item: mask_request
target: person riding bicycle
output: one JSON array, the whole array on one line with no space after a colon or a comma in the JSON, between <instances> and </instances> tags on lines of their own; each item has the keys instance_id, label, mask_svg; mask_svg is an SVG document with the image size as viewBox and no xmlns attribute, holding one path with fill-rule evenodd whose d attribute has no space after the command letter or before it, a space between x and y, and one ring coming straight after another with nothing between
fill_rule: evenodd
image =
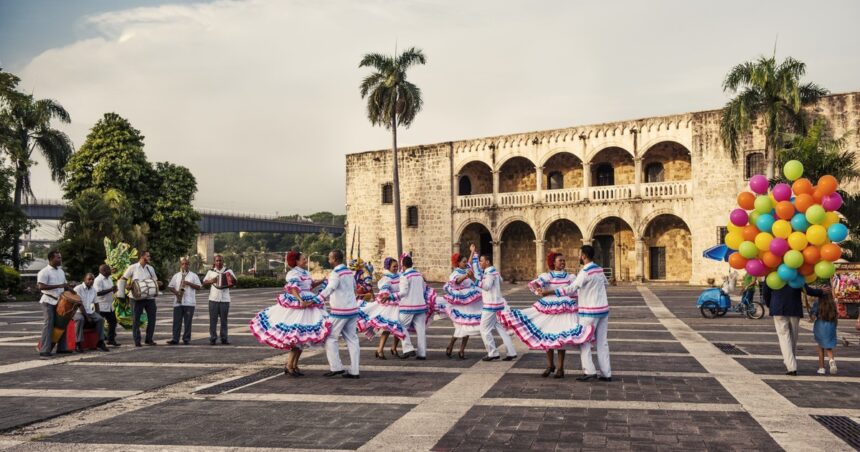
<instances>
[{"instance_id":1,"label":"person riding bicycle","mask_svg":"<svg viewBox=\"0 0 860 452\"><path fill-rule=\"evenodd\" d=\"M747 273L742 280L742 301L746 303L753 302L757 283L757 278Z\"/></svg>"}]
</instances>

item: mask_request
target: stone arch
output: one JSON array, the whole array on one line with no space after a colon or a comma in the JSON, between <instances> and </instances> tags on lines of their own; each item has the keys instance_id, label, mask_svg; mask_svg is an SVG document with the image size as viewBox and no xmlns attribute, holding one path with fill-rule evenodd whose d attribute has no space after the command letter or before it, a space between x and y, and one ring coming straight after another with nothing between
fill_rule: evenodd
<instances>
[{"instance_id":1,"label":"stone arch","mask_svg":"<svg viewBox=\"0 0 860 452\"><path fill-rule=\"evenodd\" d=\"M536 249L534 229L526 222L522 220L513 220L499 228L501 240L500 270L504 279L511 282L522 281L527 281L534 277Z\"/></svg>"},{"instance_id":2,"label":"stone arch","mask_svg":"<svg viewBox=\"0 0 860 452\"><path fill-rule=\"evenodd\" d=\"M480 253L489 254L492 258L493 250L493 237L489 228L479 220L468 220L461 225L456 234L459 246L458 252L462 255L469 253L469 246L472 242L476 244Z\"/></svg>"},{"instance_id":3,"label":"stone arch","mask_svg":"<svg viewBox=\"0 0 860 452\"><path fill-rule=\"evenodd\" d=\"M467 228L473 225L477 225L481 227L491 233L491 238L496 236L492 235L492 230L486 225L482 219L476 218L469 218L461 223L456 230L454 236L459 239Z\"/></svg>"},{"instance_id":4,"label":"stone arch","mask_svg":"<svg viewBox=\"0 0 860 452\"><path fill-rule=\"evenodd\" d=\"M692 237L690 228L684 220L672 213L656 214L656 211L645 224L641 236L644 243L643 264L644 272L643 277L647 280L690 281L692 274Z\"/></svg>"},{"instance_id":5,"label":"stone arch","mask_svg":"<svg viewBox=\"0 0 860 452\"><path fill-rule=\"evenodd\" d=\"M622 185L633 184L635 181L635 166L632 153L621 147L617 146L604 147L598 152L591 155L589 159L591 172L591 186L608 185ZM611 167L611 176L607 180L604 176L604 168Z\"/></svg>"},{"instance_id":6,"label":"stone arch","mask_svg":"<svg viewBox=\"0 0 860 452\"><path fill-rule=\"evenodd\" d=\"M541 239L544 240L544 249L546 253L553 252L560 252L566 256L570 266L578 259L583 241L583 235L581 230L576 223L566 218L560 216L546 223L540 234Z\"/></svg>"},{"instance_id":7,"label":"stone arch","mask_svg":"<svg viewBox=\"0 0 860 452\"><path fill-rule=\"evenodd\" d=\"M605 269L609 275L620 281L632 281L636 273L636 234L630 224L622 218L613 214L606 214L591 223L588 235L595 250L595 261Z\"/></svg>"},{"instance_id":8,"label":"stone arch","mask_svg":"<svg viewBox=\"0 0 860 452\"><path fill-rule=\"evenodd\" d=\"M650 222L656 218L663 215L670 215L675 216L680 218L681 216L672 209L668 208L662 208L653 211L642 217L636 226L635 230L636 232L636 237L639 238L643 237L645 230Z\"/></svg>"},{"instance_id":9,"label":"stone arch","mask_svg":"<svg viewBox=\"0 0 860 452\"><path fill-rule=\"evenodd\" d=\"M499 192L502 193L532 191L536 189L536 172L534 162L525 156L516 155L506 159L498 166L499 176Z\"/></svg>"},{"instance_id":10,"label":"stone arch","mask_svg":"<svg viewBox=\"0 0 860 452\"><path fill-rule=\"evenodd\" d=\"M642 154L642 166L643 172L648 164L655 163L662 163L664 170L664 181L673 181L690 180L692 172L692 154L688 147L674 140L667 140L654 141ZM646 180L643 173L642 181Z\"/></svg>"},{"instance_id":11,"label":"stone arch","mask_svg":"<svg viewBox=\"0 0 860 452\"><path fill-rule=\"evenodd\" d=\"M543 168L544 182L542 186L546 189L551 189L555 188L550 183L550 175L554 173L559 173L562 183L562 188L575 188L582 187L583 179L583 165L581 160L576 154L566 151L559 151L554 153L542 163Z\"/></svg>"},{"instance_id":12,"label":"stone arch","mask_svg":"<svg viewBox=\"0 0 860 452\"><path fill-rule=\"evenodd\" d=\"M522 215L512 215L514 216L507 217L498 223L494 232L493 236L500 240L501 235L505 228L507 228L511 223L519 221L524 223L528 225L533 231L538 229Z\"/></svg>"},{"instance_id":13,"label":"stone arch","mask_svg":"<svg viewBox=\"0 0 860 452\"><path fill-rule=\"evenodd\" d=\"M461 196L466 194L460 192L461 183L460 179L468 177L471 190L469 194L488 194L493 192L493 179L491 166L482 160L471 160L462 165L455 173L458 177L457 183L458 187L458 191L457 195Z\"/></svg>"}]
</instances>

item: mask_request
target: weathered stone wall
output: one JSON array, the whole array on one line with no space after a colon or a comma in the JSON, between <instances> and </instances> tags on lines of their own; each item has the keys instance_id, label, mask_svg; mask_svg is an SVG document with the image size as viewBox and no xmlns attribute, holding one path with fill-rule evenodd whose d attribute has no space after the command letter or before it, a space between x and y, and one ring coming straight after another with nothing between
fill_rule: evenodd
<instances>
[{"instance_id":1,"label":"weathered stone wall","mask_svg":"<svg viewBox=\"0 0 860 452\"><path fill-rule=\"evenodd\" d=\"M499 191L503 193L512 192L532 191L536 189L536 173L534 164L524 158L516 157L505 162L501 168L499 178Z\"/></svg>"},{"instance_id":2,"label":"weathered stone wall","mask_svg":"<svg viewBox=\"0 0 860 452\"><path fill-rule=\"evenodd\" d=\"M687 226L680 218L670 215L663 215L652 220L645 230L644 240L646 249L645 266L645 279L651 279L650 264L650 247L664 247L666 251L666 281L689 281L692 275L691 242L691 234Z\"/></svg>"},{"instance_id":3,"label":"weathered stone wall","mask_svg":"<svg viewBox=\"0 0 860 452\"><path fill-rule=\"evenodd\" d=\"M492 185L492 170L488 165L482 162L470 162L459 171L459 177L468 177L470 181L473 195L492 193L493 188Z\"/></svg>"},{"instance_id":4,"label":"weathered stone wall","mask_svg":"<svg viewBox=\"0 0 860 452\"><path fill-rule=\"evenodd\" d=\"M664 142L656 145L647 151L643 157L642 164L643 175L641 180L646 183L646 169L648 165L654 162L658 162L662 164L664 169L664 181L679 181L690 180L691 174L691 167L690 152L678 143L670 142Z\"/></svg>"},{"instance_id":5,"label":"weathered stone wall","mask_svg":"<svg viewBox=\"0 0 860 452\"><path fill-rule=\"evenodd\" d=\"M633 159L630 154L623 149L617 148L610 148L604 150L595 156L591 162L592 180L592 184L596 185L597 179L597 170L600 164L605 163L611 164L614 170L614 177L615 185L620 185L633 184L635 181L635 169Z\"/></svg>"},{"instance_id":6,"label":"weathered stone wall","mask_svg":"<svg viewBox=\"0 0 860 452\"><path fill-rule=\"evenodd\" d=\"M569 153L559 153L550 158L546 163L543 172L544 178L543 189L549 188L549 175L554 172L560 172L563 177L563 189L574 188L578 188L583 186L583 182L582 163L577 157Z\"/></svg>"},{"instance_id":7,"label":"weathered stone wall","mask_svg":"<svg viewBox=\"0 0 860 452\"><path fill-rule=\"evenodd\" d=\"M499 264L501 274L506 281L513 282L530 281L535 275L535 235L529 225L521 221L515 221L506 227L502 234L501 257Z\"/></svg>"},{"instance_id":8,"label":"weathered stone wall","mask_svg":"<svg viewBox=\"0 0 860 452\"><path fill-rule=\"evenodd\" d=\"M582 233L578 227L570 220L562 219L554 222L547 228L544 238L545 242L545 255L551 252L560 252L565 256L568 268L572 270L578 268L578 261L582 244ZM544 271L548 270L545 263L540 266Z\"/></svg>"}]
</instances>

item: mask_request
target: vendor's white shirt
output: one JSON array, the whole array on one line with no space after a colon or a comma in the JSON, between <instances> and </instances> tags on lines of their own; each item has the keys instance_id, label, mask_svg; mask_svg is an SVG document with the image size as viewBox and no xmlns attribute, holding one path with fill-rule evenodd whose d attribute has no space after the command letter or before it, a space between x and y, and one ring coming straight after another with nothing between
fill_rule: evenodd
<instances>
[{"instance_id":1,"label":"vendor's white shirt","mask_svg":"<svg viewBox=\"0 0 860 452\"><path fill-rule=\"evenodd\" d=\"M40 270L37 276L37 282L47 285L51 285L66 284L66 279L65 273L60 266L55 268L49 265ZM42 296L39 302L53 305L57 305L59 297L61 296L64 290L63 288L55 288L57 289L42 290Z\"/></svg>"},{"instance_id":2,"label":"vendor's white shirt","mask_svg":"<svg viewBox=\"0 0 860 452\"><path fill-rule=\"evenodd\" d=\"M186 286L182 296L181 304L178 299L174 299L173 307L182 306L196 306L196 289L190 286ZM181 283L183 279L182 276L182 272L179 272L174 275L169 284L168 287L175 289L175 290L180 291ZM192 284L201 285L201 281L195 272L188 272L185 276L185 280Z\"/></svg>"}]
</instances>

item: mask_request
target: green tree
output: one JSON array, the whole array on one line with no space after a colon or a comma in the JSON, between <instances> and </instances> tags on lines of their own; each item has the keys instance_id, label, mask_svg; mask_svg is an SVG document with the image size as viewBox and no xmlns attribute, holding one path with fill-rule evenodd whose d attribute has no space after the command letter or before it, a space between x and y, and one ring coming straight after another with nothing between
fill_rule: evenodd
<instances>
[{"instance_id":1,"label":"green tree","mask_svg":"<svg viewBox=\"0 0 860 452\"><path fill-rule=\"evenodd\" d=\"M401 214L397 149L397 127L401 125L408 128L422 108L423 102L420 89L406 79L406 71L414 65L426 63L426 58L421 50L413 47L393 57L375 53L366 54L359 63L359 67L369 67L376 71L364 78L360 86L360 92L363 99L367 97L367 116L372 124L384 126L392 132L393 197L397 254L402 254Z\"/></svg>"},{"instance_id":2,"label":"green tree","mask_svg":"<svg viewBox=\"0 0 860 452\"><path fill-rule=\"evenodd\" d=\"M804 166L804 177L816 183L822 175L832 175L844 185L857 179L860 175L856 153L848 147L848 137L855 132L849 132L840 137L834 137L825 119L820 117L815 119L805 134L787 134L785 141L787 146L779 151L777 161L780 168L787 162L791 160L799 160Z\"/></svg>"},{"instance_id":3,"label":"green tree","mask_svg":"<svg viewBox=\"0 0 860 452\"><path fill-rule=\"evenodd\" d=\"M199 230L198 223L200 216L194 209L192 203L197 189L196 180L190 170L181 166L164 162L156 163L156 180L158 184L155 191L158 195L155 200L149 242L149 250L161 266L156 267L162 270L190 251L195 244Z\"/></svg>"},{"instance_id":4,"label":"green tree","mask_svg":"<svg viewBox=\"0 0 860 452\"><path fill-rule=\"evenodd\" d=\"M14 190L13 173L11 169L4 166L2 161L0 161L0 264L12 261L13 255L13 251L18 245L20 237L29 232L36 226L36 223L28 219L24 212L19 206L15 205L13 195Z\"/></svg>"},{"instance_id":5,"label":"green tree","mask_svg":"<svg viewBox=\"0 0 860 452\"><path fill-rule=\"evenodd\" d=\"M774 175L775 151L781 148L781 135L791 130L805 134L807 123L802 107L816 102L823 96L827 94L827 90L813 83L801 83L801 79L805 73L805 64L790 57L778 64L775 57L761 57L757 60L743 63L731 69L723 82L723 90L735 95L722 110L721 126L720 133L723 144L730 152L732 159L736 160L739 153L738 148L741 137L751 131L753 124L762 121L765 138L765 153L768 179L773 179Z\"/></svg>"},{"instance_id":6,"label":"green tree","mask_svg":"<svg viewBox=\"0 0 860 452\"><path fill-rule=\"evenodd\" d=\"M33 154L37 149L47 162L53 180L62 182L64 178L64 168L74 151L71 141L65 133L52 127L52 121L57 120L63 123L70 123L70 115L57 101L50 99L36 99L31 95L27 95L14 91L19 78L7 73L0 73L0 149L7 157L14 172L14 205L20 207L24 196L33 194L31 182L31 167L37 163L33 159ZM21 264L19 245L19 239L15 239L11 259L15 269L19 269Z\"/></svg>"},{"instance_id":7,"label":"green tree","mask_svg":"<svg viewBox=\"0 0 860 452\"><path fill-rule=\"evenodd\" d=\"M103 241L105 237L110 237L114 230L115 213L105 199L104 194L95 189L88 189L83 192L74 200L67 205L65 212L61 221L64 231L64 235L60 245L60 249L64 257L63 265L73 278L80 280L85 273L94 271L104 260L104 250Z\"/></svg>"},{"instance_id":8,"label":"green tree","mask_svg":"<svg viewBox=\"0 0 860 452\"><path fill-rule=\"evenodd\" d=\"M93 188L103 193L115 188L124 195L133 209L131 220L133 224L143 225L152 219L154 203L158 193L155 169L147 159L144 150L144 136L124 118L115 113L107 113L92 128L81 148L73 155L66 167L65 198L70 201L75 199L85 190Z\"/></svg>"}]
</instances>

